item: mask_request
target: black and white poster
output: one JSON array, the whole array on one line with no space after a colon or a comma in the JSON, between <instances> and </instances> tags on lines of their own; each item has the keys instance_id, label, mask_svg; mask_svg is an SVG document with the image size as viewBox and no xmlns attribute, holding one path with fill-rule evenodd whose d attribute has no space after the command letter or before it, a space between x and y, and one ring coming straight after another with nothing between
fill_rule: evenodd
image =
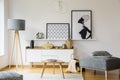
<instances>
[{"instance_id":1,"label":"black and white poster","mask_svg":"<svg viewBox=\"0 0 120 80\"><path fill-rule=\"evenodd\" d=\"M90 10L72 10L71 13L71 23L72 29L71 27L72 31L71 29L72 33L72 39L75 40L80 40L87 39L85 40L92 39L92 11Z\"/></svg>"}]
</instances>

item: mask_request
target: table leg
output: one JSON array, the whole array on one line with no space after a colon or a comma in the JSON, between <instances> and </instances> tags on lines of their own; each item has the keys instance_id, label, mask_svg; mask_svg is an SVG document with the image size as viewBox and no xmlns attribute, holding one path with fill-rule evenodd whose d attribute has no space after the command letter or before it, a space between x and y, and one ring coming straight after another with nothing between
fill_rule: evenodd
<instances>
[{"instance_id":1,"label":"table leg","mask_svg":"<svg viewBox=\"0 0 120 80\"><path fill-rule=\"evenodd\" d=\"M120 68L119 70L119 80L120 78Z\"/></svg>"},{"instance_id":2,"label":"table leg","mask_svg":"<svg viewBox=\"0 0 120 80\"><path fill-rule=\"evenodd\" d=\"M33 62L31 62L30 65L31 69L33 66Z\"/></svg>"},{"instance_id":3,"label":"table leg","mask_svg":"<svg viewBox=\"0 0 120 80\"><path fill-rule=\"evenodd\" d=\"M62 63L59 63L59 65L63 78L64 79L65 79L62 66Z\"/></svg>"},{"instance_id":4,"label":"table leg","mask_svg":"<svg viewBox=\"0 0 120 80\"><path fill-rule=\"evenodd\" d=\"M108 76L108 72L109 71L105 70L105 80L107 80Z\"/></svg>"},{"instance_id":5,"label":"table leg","mask_svg":"<svg viewBox=\"0 0 120 80\"><path fill-rule=\"evenodd\" d=\"M96 74L96 70L94 70L94 76Z\"/></svg>"},{"instance_id":6,"label":"table leg","mask_svg":"<svg viewBox=\"0 0 120 80\"><path fill-rule=\"evenodd\" d=\"M53 74L55 74L55 63L53 63Z\"/></svg>"},{"instance_id":7,"label":"table leg","mask_svg":"<svg viewBox=\"0 0 120 80\"><path fill-rule=\"evenodd\" d=\"M80 68L80 72L83 78L83 80L87 80L85 78L85 74L83 74L83 71L86 69L81 67Z\"/></svg>"},{"instance_id":8,"label":"table leg","mask_svg":"<svg viewBox=\"0 0 120 80\"><path fill-rule=\"evenodd\" d=\"M44 72L45 68L47 63L44 63L42 72L41 77L42 79Z\"/></svg>"}]
</instances>

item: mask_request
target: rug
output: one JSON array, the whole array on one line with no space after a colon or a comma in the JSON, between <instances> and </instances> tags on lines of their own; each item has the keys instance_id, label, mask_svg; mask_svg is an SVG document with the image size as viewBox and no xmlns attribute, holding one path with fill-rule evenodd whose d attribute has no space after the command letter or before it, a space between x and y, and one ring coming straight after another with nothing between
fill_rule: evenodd
<instances>
[{"instance_id":1,"label":"rug","mask_svg":"<svg viewBox=\"0 0 120 80\"><path fill-rule=\"evenodd\" d=\"M61 74L44 74L42 78L42 79L41 78L41 76L40 78L41 74L35 73L31 73L29 74L23 74L23 80L77 80L83 80L83 78L81 74L67 74L63 75L65 76L65 79L63 79Z\"/></svg>"}]
</instances>

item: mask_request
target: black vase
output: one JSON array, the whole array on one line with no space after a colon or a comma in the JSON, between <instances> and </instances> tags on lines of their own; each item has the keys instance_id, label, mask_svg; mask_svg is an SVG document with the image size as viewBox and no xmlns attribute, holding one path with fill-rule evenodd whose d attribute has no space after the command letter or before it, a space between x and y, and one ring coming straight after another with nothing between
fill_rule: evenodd
<instances>
[{"instance_id":1,"label":"black vase","mask_svg":"<svg viewBox=\"0 0 120 80\"><path fill-rule=\"evenodd\" d=\"M34 40L31 40L30 43L30 48L34 48Z\"/></svg>"}]
</instances>

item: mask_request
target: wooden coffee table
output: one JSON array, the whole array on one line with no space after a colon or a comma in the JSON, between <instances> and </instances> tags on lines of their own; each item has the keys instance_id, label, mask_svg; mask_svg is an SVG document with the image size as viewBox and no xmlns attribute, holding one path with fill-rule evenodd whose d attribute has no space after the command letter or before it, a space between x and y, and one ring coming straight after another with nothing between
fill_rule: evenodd
<instances>
[{"instance_id":1,"label":"wooden coffee table","mask_svg":"<svg viewBox=\"0 0 120 80\"><path fill-rule=\"evenodd\" d=\"M47 64L48 63L52 63L53 65L53 74L55 74L55 64L59 64L60 69L63 79L65 78L64 75L63 68L62 67L62 63L65 63L63 61L59 60L54 61L44 60L43 62L42 60L43 66L41 77L42 79L45 69L45 68Z\"/></svg>"}]
</instances>

